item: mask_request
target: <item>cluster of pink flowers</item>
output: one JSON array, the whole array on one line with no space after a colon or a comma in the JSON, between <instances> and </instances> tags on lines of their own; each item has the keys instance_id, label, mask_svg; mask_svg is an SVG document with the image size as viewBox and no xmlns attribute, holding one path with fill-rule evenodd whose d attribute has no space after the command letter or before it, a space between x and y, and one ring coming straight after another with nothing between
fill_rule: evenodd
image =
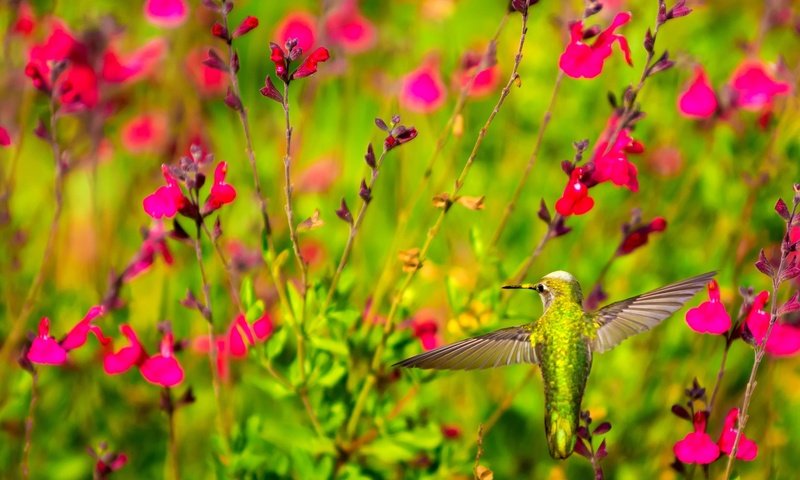
<instances>
[{"instance_id":1,"label":"cluster of pink flowers","mask_svg":"<svg viewBox=\"0 0 800 480\"><path fill-rule=\"evenodd\" d=\"M142 204L146 213L155 219L174 217L179 212L191 218L197 207L189 209L191 202L185 195L175 175L167 165L162 165L162 172L166 185L160 186L156 191L144 198ZM227 162L219 162L214 171L214 179L208 196L200 212L204 216L235 200L236 194L234 187L226 183L227 167Z\"/></svg>"},{"instance_id":2,"label":"cluster of pink flowers","mask_svg":"<svg viewBox=\"0 0 800 480\"><path fill-rule=\"evenodd\" d=\"M762 117L768 117L772 110L776 97L785 96L790 92L790 84L775 79L771 70L764 62L756 60L746 60L737 67L728 82L719 93L714 90L703 67L698 65L695 69L693 77L678 98L678 108L681 114L689 118L708 120L714 118L727 119L732 112L738 109L762 112Z\"/></svg>"},{"instance_id":3,"label":"cluster of pink flowers","mask_svg":"<svg viewBox=\"0 0 800 480\"><path fill-rule=\"evenodd\" d=\"M693 430L674 445L673 451L677 459L683 463L707 465L713 463L723 454L730 454L736 437L736 426L739 413L739 408L732 408L726 415L723 428L716 443L706 431L708 413L704 411L697 411L692 418ZM737 449L736 458L745 461L751 461L755 459L758 453L758 447L754 441L742 435Z\"/></svg>"},{"instance_id":4,"label":"cluster of pink flowers","mask_svg":"<svg viewBox=\"0 0 800 480\"><path fill-rule=\"evenodd\" d=\"M233 320L224 334L211 339L207 336L198 337L192 344L194 350L200 353L208 353L211 348L216 348L217 369L221 379L228 379L230 375L230 361L245 358L250 347L265 342L273 334L274 324L271 317L266 313L252 323L248 323L244 315L239 314Z\"/></svg>"},{"instance_id":5,"label":"cluster of pink flowers","mask_svg":"<svg viewBox=\"0 0 800 480\"><path fill-rule=\"evenodd\" d=\"M611 25L599 33L594 29L585 29L582 21L573 22L570 26L570 40L559 60L559 67L567 75L574 78L595 78L602 72L605 60L611 56L613 44L618 43L627 63L632 66L631 52L625 37L614 32L620 27L629 22L633 16L628 12L620 12L613 19ZM596 35L593 43L589 44L584 41Z\"/></svg>"}]
</instances>

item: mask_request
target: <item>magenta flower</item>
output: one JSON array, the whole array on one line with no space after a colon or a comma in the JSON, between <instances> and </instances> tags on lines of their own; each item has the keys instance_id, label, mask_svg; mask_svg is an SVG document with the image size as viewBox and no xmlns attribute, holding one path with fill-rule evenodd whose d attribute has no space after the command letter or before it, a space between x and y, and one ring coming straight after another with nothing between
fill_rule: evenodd
<instances>
[{"instance_id":1,"label":"magenta flower","mask_svg":"<svg viewBox=\"0 0 800 480\"><path fill-rule=\"evenodd\" d=\"M23 1L19 6L17 10L16 20L11 28L11 32L20 36L27 37L32 34L37 24L37 20L33 9L28 2Z\"/></svg>"},{"instance_id":2,"label":"magenta flower","mask_svg":"<svg viewBox=\"0 0 800 480\"><path fill-rule=\"evenodd\" d=\"M344 0L328 14L325 20L325 30L328 38L348 53L359 53L367 50L374 45L376 37L376 30L374 26L359 10L357 0Z\"/></svg>"},{"instance_id":3,"label":"magenta flower","mask_svg":"<svg viewBox=\"0 0 800 480\"><path fill-rule=\"evenodd\" d=\"M204 212L209 213L217 209L226 204L233 202L236 197L236 192L233 186L225 183L225 179L227 171L227 162L221 162L215 167L214 177L214 181L208 198L204 207Z\"/></svg>"},{"instance_id":4,"label":"magenta flower","mask_svg":"<svg viewBox=\"0 0 800 480\"><path fill-rule=\"evenodd\" d=\"M589 195L588 188L582 179L584 172L584 167L575 167L572 171L568 182L561 197L556 202L555 207L557 212L563 216L577 215L581 215L588 212L594 205L594 201Z\"/></svg>"},{"instance_id":5,"label":"magenta flower","mask_svg":"<svg viewBox=\"0 0 800 480\"><path fill-rule=\"evenodd\" d=\"M730 455L736 436L736 427L738 423L739 408L732 408L725 417L724 425L718 443L720 451L725 454ZM755 459L758 453L758 446L754 441L748 438L742 432L737 449L736 458L745 461L751 461Z\"/></svg>"},{"instance_id":6,"label":"magenta flower","mask_svg":"<svg viewBox=\"0 0 800 480\"><path fill-rule=\"evenodd\" d=\"M775 97L788 94L791 86L787 83L777 81L770 76L765 65L758 61L744 61L735 71L730 83L731 88L735 94L735 105L740 108L748 110L770 109Z\"/></svg>"},{"instance_id":7,"label":"magenta flower","mask_svg":"<svg viewBox=\"0 0 800 480\"><path fill-rule=\"evenodd\" d=\"M228 86L227 74L220 70L210 67L203 63L208 48L198 48L190 52L187 56L185 63L185 67L188 75L201 95L208 96L213 96L225 93Z\"/></svg>"},{"instance_id":8,"label":"magenta flower","mask_svg":"<svg viewBox=\"0 0 800 480\"><path fill-rule=\"evenodd\" d=\"M299 48L304 52L308 52L316 43L316 18L306 12L300 11L296 11L288 14L279 24L273 37L278 39L278 43L282 45L291 39L295 39Z\"/></svg>"},{"instance_id":9,"label":"magenta flower","mask_svg":"<svg viewBox=\"0 0 800 480\"><path fill-rule=\"evenodd\" d=\"M699 411L695 413L693 423L694 431L688 434L674 445L673 451L678 460L687 464L700 464L704 465L712 463L719 457L720 450L717 445L705 431L707 419L705 411Z\"/></svg>"},{"instance_id":10,"label":"magenta flower","mask_svg":"<svg viewBox=\"0 0 800 480\"><path fill-rule=\"evenodd\" d=\"M157 26L167 28L173 28L182 24L188 16L189 10L188 3L184 0L146 0L144 7L144 12L145 16L149 22Z\"/></svg>"},{"instance_id":11,"label":"magenta flower","mask_svg":"<svg viewBox=\"0 0 800 480\"><path fill-rule=\"evenodd\" d=\"M73 327L61 341L57 341L50 334L50 325L48 317L42 317L38 329L38 334L33 340L26 358L33 363L51 365L60 365L66 362L68 352L84 345L90 332L94 333L102 345L109 341L104 337L100 328L92 324L93 320L105 313L105 309L101 306L93 306L87 313L81 321Z\"/></svg>"},{"instance_id":12,"label":"magenta flower","mask_svg":"<svg viewBox=\"0 0 800 480\"><path fill-rule=\"evenodd\" d=\"M717 111L718 105L715 91L711 86L707 76L702 67L698 65L695 69L695 75L693 79L684 91L680 95L678 101L678 108L681 114L690 118L707 119L713 117Z\"/></svg>"},{"instance_id":13,"label":"magenta flower","mask_svg":"<svg viewBox=\"0 0 800 480\"><path fill-rule=\"evenodd\" d=\"M567 75L574 78L593 78L599 75L602 71L604 61L611 56L613 43L618 42L628 64L632 65L630 49L624 36L614 33L616 29L630 21L632 15L628 12L620 12L615 17L609 27L598 35L591 46L583 42L585 32L581 21L573 23L570 28L570 41L560 58L559 65L562 71Z\"/></svg>"},{"instance_id":14,"label":"magenta flower","mask_svg":"<svg viewBox=\"0 0 800 480\"><path fill-rule=\"evenodd\" d=\"M136 277L150 268L154 262L157 255L161 255L167 265L171 265L174 260L168 248L166 240L166 234L163 222L159 220L154 222L153 226L145 233L145 237L139 250L123 274L123 281L129 281Z\"/></svg>"},{"instance_id":15,"label":"magenta flower","mask_svg":"<svg viewBox=\"0 0 800 480\"><path fill-rule=\"evenodd\" d=\"M111 83L133 82L151 73L165 55L167 47L165 40L158 38L147 43L137 50L127 55L123 55L116 51L112 45L103 54L102 61L101 76L104 81Z\"/></svg>"},{"instance_id":16,"label":"magenta flower","mask_svg":"<svg viewBox=\"0 0 800 480\"><path fill-rule=\"evenodd\" d=\"M266 314L251 324L253 325L248 324L244 315L239 314L234 320L229 328L227 340L228 351L232 357L239 358L246 356L249 347L253 346L266 340L271 334L273 330L273 326L271 318Z\"/></svg>"},{"instance_id":17,"label":"magenta flower","mask_svg":"<svg viewBox=\"0 0 800 480\"><path fill-rule=\"evenodd\" d=\"M326 61L330 58L328 50L324 47L320 47L313 51L300 65L292 74L288 74L290 65L295 58L295 53L298 57L302 51L296 53L297 46L291 47L295 40L291 38L287 44L287 48L292 50L289 53L275 43L270 43L270 60L274 63L275 67L276 76L285 82L289 82L294 79L307 77L317 72L318 63ZM262 90L262 94L276 98L280 94L269 95ZM270 80L269 85L274 89Z\"/></svg>"},{"instance_id":18,"label":"magenta flower","mask_svg":"<svg viewBox=\"0 0 800 480\"><path fill-rule=\"evenodd\" d=\"M158 152L164 147L167 141L168 121L166 114L159 113L143 113L131 119L122 126L121 137L122 144L129 152L137 154L149 152Z\"/></svg>"},{"instance_id":19,"label":"magenta flower","mask_svg":"<svg viewBox=\"0 0 800 480\"><path fill-rule=\"evenodd\" d=\"M171 218L188 202L176 180L169 171L167 165L162 165L162 173L167 184L160 187L152 194L144 198L143 203L143 207L146 213L156 220L163 217Z\"/></svg>"},{"instance_id":20,"label":"magenta flower","mask_svg":"<svg viewBox=\"0 0 800 480\"><path fill-rule=\"evenodd\" d=\"M238 38L248 33L259 26L259 21L257 17L251 16L246 17L234 31L231 38Z\"/></svg>"},{"instance_id":21,"label":"magenta flower","mask_svg":"<svg viewBox=\"0 0 800 480\"><path fill-rule=\"evenodd\" d=\"M595 167L591 178L598 183L609 181L618 186L623 186L634 192L638 192L638 172L636 166L628 160L627 154L632 153L637 154L644 151L644 146L639 142L634 140L630 134L630 129L626 128L619 132L613 146L609 150L607 138L597 143L593 160ZM618 119L613 116L604 135L610 135L614 130Z\"/></svg>"},{"instance_id":22,"label":"magenta flower","mask_svg":"<svg viewBox=\"0 0 800 480\"><path fill-rule=\"evenodd\" d=\"M421 66L404 76L402 80L399 98L400 105L411 111L423 113L430 113L441 107L444 103L446 95L446 88L438 69L438 62L430 56Z\"/></svg>"},{"instance_id":23,"label":"magenta flower","mask_svg":"<svg viewBox=\"0 0 800 480\"><path fill-rule=\"evenodd\" d=\"M496 64L487 67L480 71L476 75L476 70L481 67L481 64L484 54L476 51L469 51L462 56L460 68L455 75L454 82L459 89L465 87L473 76L475 77L467 95L474 97L483 97L493 92L497 87L500 81L500 73L499 68Z\"/></svg>"},{"instance_id":24,"label":"magenta flower","mask_svg":"<svg viewBox=\"0 0 800 480\"><path fill-rule=\"evenodd\" d=\"M105 372L109 375L114 375L124 373L134 366L141 366L147 358L147 354L139 341L135 332L128 324L121 324L120 329L121 333L128 339L128 345L115 352L110 351L105 354L103 360L103 367Z\"/></svg>"},{"instance_id":25,"label":"magenta flower","mask_svg":"<svg viewBox=\"0 0 800 480\"><path fill-rule=\"evenodd\" d=\"M779 322L775 322L766 345L766 352L771 355L777 357L783 357L792 356L800 352L800 327ZM763 290L755 299L751 308L745 321L747 328L753 336L753 340L756 345L760 345L763 341L765 335L769 327L770 314L763 309L769 298L769 293Z\"/></svg>"},{"instance_id":26,"label":"magenta flower","mask_svg":"<svg viewBox=\"0 0 800 480\"><path fill-rule=\"evenodd\" d=\"M438 334L438 325L434 318L427 318L421 320L415 319L412 323L412 327L414 332L414 336L419 339L424 350L428 351L436 348L441 345L441 340Z\"/></svg>"},{"instance_id":27,"label":"magenta flower","mask_svg":"<svg viewBox=\"0 0 800 480\"><path fill-rule=\"evenodd\" d=\"M162 339L159 353L149 357L143 363L140 368L140 372L147 382L165 387L173 387L181 383L184 377L184 373L183 369L178 361L174 356L173 334L167 331Z\"/></svg>"},{"instance_id":28,"label":"magenta flower","mask_svg":"<svg viewBox=\"0 0 800 480\"><path fill-rule=\"evenodd\" d=\"M687 311L686 316L686 321L690 328L696 332L701 333L708 333L718 335L724 334L731 328L731 319L720 299L720 291L716 280L711 280L707 286L709 297L710 299Z\"/></svg>"},{"instance_id":29,"label":"magenta flower","mask_svg":"<svg viewBox=\"0 0 800 480\"><path fill-rule=\"evenodd\" d=\"M11 144L11 140L10 136L8 132L4 127L0 126L0 146L3 147L7 147Z\"/></svg>"}]
</instances>

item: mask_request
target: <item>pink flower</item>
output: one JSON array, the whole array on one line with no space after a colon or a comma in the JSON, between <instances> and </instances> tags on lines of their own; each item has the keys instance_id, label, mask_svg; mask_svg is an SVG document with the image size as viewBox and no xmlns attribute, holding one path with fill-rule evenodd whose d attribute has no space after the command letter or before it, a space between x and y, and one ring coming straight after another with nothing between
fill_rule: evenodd
<instances>
[{"instance_id":1,"label":"pink flower","mask_svg":"<svg viewBox=\"0 0 800 480\"><path fill-rule=\"evenodd\" d=\"M656 217L649 223L632 229L626 233L624 238L618 249L617 254L622 255L628 254L648 243L649 235L656 232L661 232L665 230L667 226L666 220L661 217Z\"/></svg>"},{"instance_id":2,"label":"pink flower","mask_svg":"<svg viewBox=\"0 0 800 480\"><path fill-rule=\"evenodd\" d=\"M28 2L22 2L18 8L15 22L11 28L11 32L26 37L33 33L36 26L36 18L33 10Z\"/></svg>"},{"instance_id":3,"label":"pink flower","mask_svg":"<svg viewBox=\"0 0 800 480\"><path fill-rule=\"evenodd\" d=\"M285 82L290 82L292 79L303 78L311 75L317 72L318 63L327 61L330 57L328 50L324 47L319 47L310 54L306 58L293 73L288 74L290 63L293 61L289 54L281 47L275 43L270 43L270 60L274 63L276 76ZM263 88L261 93L275 99L279 98L279 94L267 94ZM274 89L274 87L268 77L268 86Z\"/></svg>"},{"instance_id":4,"label":"pink flower","mask_svg":"<svg viewBox=\"0 0 800 480\"><path fill-rule=\"evenodd\" d=\"M325 21L325 28L328 38L333 42L349 53L359 53L367 50L374 45L376 37L376 30L374 26L359 10L357 0L344 0L329 13Z\"/></svg>"},{"instance_id":5,"label":"pink flower","mask_svg":"<svg viewBox=\"0 0 800 480\"><path fill-rule=\"evenodd\" d=\"M303 52L309 52L316 42L316 18L306 12L300 11L290 12L279 24L274 35L280 45L284 45L289 39L297 39L297 46L301 48Z\"/></svg>"},{"instance_id":6,"label":"pink flower","mask_svg":"<svg viewBox=\"0 0 800 480\"><path fill-rule=\"evenodd\" d=\"M133 118L123 125L121 134L123 146L131 153L139 154L147 152L157 152L165 146L167 139L167 129L168 121L166 117L163 113L143 113Z\"/></svg>"},{"instance_id":7,"label":"pink flower","mask_svg":"<svg viewBox=\"0 0 800 480\"><path fill-rule=\"evenodd\" d=\"M301 174L297 184L297 190L305 192L321 193L329 190L336 180L338 180L341 173L341 162L334 158L323 158L313 163Z\"/></svg>"},{"instance_id":8,"label":"pink flower","mask_svg":"<svg viewBox=\"0 0 800 480\"><path fill-rule=\"evenodd\" d=\"M259 21L257 17L252 16L248 16L243 20L233 33L232 38L238 38L248 33L259 26Z\"/></svg>"},{"instance_id":9,"label":"pink flower","mask_svg":"<svg viewBox=\"0 0 800 480\"><path fill-rule=\"evenodd\" d=\"M622 35L614 33L616 29L630 21L632 15L628 12L621 12L615 16L610 26L599 34L591 46L583 42L585 32L581 21L573 23L570 28L570 41L560 58L559 65L562 71L567 75L574 78L594 78L602 72L603 63L612 53L613 43L618 42L628 64L632 65L630 50L626 39Z\"/></svg>"},{"instance_id":10,"label":"pink flower","mask_svg":"<svg viewBox=\"0 0 800 480\"><path fill-rule=\"evenodd\" d=\"M236 197L236 190L230 185L225 183L225 179L227 171L227 162L221 162L215 167L214 177L214 181L208 198L204 207L204 212L209 213L219 208L223 205L233 202Z\"/></svg>"},{"instance_id":11,"label":"pink flower","mask_svg":"<svg viewBox=\"0 0 800 480\"><path fill-rule=\"evenodd\" d=\"M674 445L673 451L678 460L687 464L709 464L715 461L719 457L720 449L706 432L706 412L700 411L695 413L693 423L694 431L688 434Z\"/></svg>"},{"instance_id":12,"label":"pink flower","mask_svg":"<svg viewBox=\"0 0 800 480\"><path fill-rule=\"evenodd\" d=\"M711 280L707 286L709 296L709 300L687 311L686 316L686 321L690 328L696 332L701 333L707 333L720 335L725 333L731 328L731 319L720 299L720 291L716 280Z\"/></svg>"},{"instance_id":13,"label":"pink flower","mask_svg":"<svg viewBox=\"0 0 800 480\"><path fill-rule=\"evenodd\" d=\"M681 94L678 101L678 109L684 116L692 118L707 119L713 117L717 111L718 105L716 95L708 80L708 77L701 66L695 67L695 75L693 80Z\"/></svg>"},{"instance_id":14,"label":"pink flower","mask_svg":"<svg viewBox=\"0 0 800 480\"><path fill-rule=\"evenodd\" d=\"M421 66L404 76L402 80L399 99L401 106L411 111L423 113L429 113L435 111L443 105L446 95L446 89L438 69L438 62L430 56Z\"/></svg>"},{"instance_id":15,"label":"pink flower","mask_svg":"<svg viewBox=\"0 0 800 480\"><path fill-rule=\"evenodd\" d=\"M105 354L103 360L103 367L105 372L109 375L114 375L124 373L134 366L141 366L147 358L147 354L139 341L135 332L128 324L123 324L119 327L121 332L128 340L128 345L115 352L111 351Z\"/></svg>"},{"instance_id":16,"label":"pink flower","mask_svg":"<svg viewBox=\"0 0 800 480\"><path fill-rule=\"evenodd\" d=\"M419 339L424 350L428 351L436 348L442 344L441 339L438 333L438 324L435 319L427 316L423 318L416 318L413 320L411 325L413 329L415 337Z\"/></svg>"},{"instance_id":17,"label":"pink flower","mask_svg":"<svg viewBox=\"0 0 800 480\"><path fill-rule=\"evenodd\" d=\"M294 72L291 77L293 79L303 78L311 75L317 72L318 63L327 61L330 57L328 50L324 47L319 47L310 54Z\"/></svg>"},{"instance_id":18,"label":"pink flower","mask_svg":"<svg viewBox=\"0 0 800 480\"><path fill-rule=\"evenodd\" d=\"M609 137L616 130L619 119L614 115L610 119L601 140L597 141L592 161L596 165L591 178L598 183L609 181L618 186L624 186L634 192L638 191L637 167L628 160L627 154L632 153L637 154L644 151L644 146L639 142L634 140L631 136L630 129L626 128L620 131L612 147L608 147Z\"/></svg>"},{"instance_id":19,"label":"pink flower","mask_svg":"<svg viewBox=\"0 0 800 480\"><path fill-rule=\"evenodd\" d=\"M144 198L143 203L143 207L146 213L155 219L165 217L172 218L188 201L184 196L175 178L171 175L167 166L162 164L162 173L166 181L166 186L161 186L152 194Z\"/></svg>"},{"instance_id":20,"label":"pink flower","mask_svg":"<svg viewBox=\"0 0 800 480\"><path fill-rule=\"evenodd\" d=\"M76 349L84 345L90 332L94 333L102 344L109 343L98 327L92 324L94 319L104 314L106 310L101 306L94 306L87 313L81 321L73 327L61 341L57 341L50 334L48 317L42 317L38 329L38 335L34 338L27 355L28 360L35 364L60 365L66 362L68 351Z\"/></svg>"},{"instance_id":21,"label":"pink flower","mask_svg":"<svg viewBox=\"0 0 800 480\"><path fill-rule=\"evenodd\" d=\"M786 95L790 89L790 84L774 80L769 74L765 65L758 61L745 61L735 71L730 83L732 90L736 94L735 105L740 108L748 110L758 110L771 108L774 98L780 95Z\"/></svg>"},{"instance_id":22,"label":"pink flower","mask_svg":"<svg viewBox=\"0 0 800 480\"><path fill-rule=\"evenodd\" d=\"M184 377L184 371L177 359L174 357L173 334L169 332L164 335L161 342L160 352L146 359L140 367L140 372L147 382L165 387L173 387L181 383Z\"/></svg>"},{"instance_id":23,"label":"pink flower","mask_svg":"<svg viewBox=\"0 0 800 480\"><path fill-rule=\"evenodd\" d=\"M182 24L188 16L189 8L185 0L146 0L144 7L144 12L145 16L149 22L157 26L167 28L173 28Z\"/></svg>"},{"instance_id":24,"label":"pink flower","mask_svg":"<svg viewBox=\"0 0 800 480\"><path fill-rule=\"evenodd\" d=\"M792 356L800 352L800 327L783 323L776 322L772 329L766 344L766 352L771 355L777 357L783 357ZM754 344L759 345L762 343L768 329L770 320L770 314L763 309L769 298L769 293L763 290L755 299L745 322L748 330L752 333Z\"/></svg>"},{"instance_id":25,"label":"pink flower","mask_svg":"<svg viewBox=\"0 0 800 480\"><path fill-rule=\"evenodd\" d=\"M581 215L588 212L594 206L594 201L589 195L588 188L582 179L584 172L583 167L577 167L570 173L570 178L561 197L556 202L555 207L557 212L563 216L577 215Z\"/></svg>"},{"instance_id":26,"label":"pink flower","mask_svg":"<svg viewBox=\"0 0 800 480\"><path fill-rule=\"evenodd\" d=\"M11 143L11 139L9 134L8 132L4 127L0 126L0 146L4 147L8 147Z\"/></svg>"},{"instance_id":27,"label":"pink flower","mask_svg":"<svg viewBox=\"0 0 800 480\"><path fill-rule=\"evenodd\" d=\"M481 63L483 58L483 54L479 52L467 52L462 58L460 67L455 78L455 82L459 89L465 87L473 76L475 77L468 93L471 97L483 97L493 92L498 86L500 79L500 73L497 65L491 65L476 73L477 69L481 67Z\"/></svg>"},{"instance_id":28,"label":"pink flower","mask_svg":"<svg viewBox=\"0 0 800 480\"><path fill-rule=\"evenodd\" d=\"M217 369L221 378L227 379L229 375L230 363L231 359L245 358L250 347L267 340L271 335L274 329L274 325L270 316L266 312L263 316L251 324L247 323L245 316L241 314L237 315L223 336L211 339L207 336L200 337L192 343L193 350L202 353L207 354L212 346L217 349Z\"/></svg>"},{"instance_id":29,"label":"pink flower","mask_svg":"<svg viewBox=\"0 0 800 480\"><path fill-rule=\"evenodd\" d=\"M228 80L226 74L222 71L203 64L208 48L200 48L191 51L187 56L185 64L187 72L192 81L202 95L209 96L224 94L228 86Z\"/></svg>"},{"instance_id":30,"label":"pink flower","mask_svg":"<svg viewBox=\"0 0 800 480\"><path fill-rule=\"evenodd\" d=\"M173 258L168 248L166 241L166 234L162 220L158 220L154 222L152 227L147 230L145 238L139 250L123 274L123 281L129 281L136 277L150 268L155 261L156 255L160 254L167 265L173 264Z\"/></svg>"},{"instance_id":31,"label":"pink flower","mask_svg":"<svg viewBox=\"0 0 800 480\"><path fill-rule=\"evenodd\" d=\"M736 435L736 426L738 423L739 408L732 408L726 416L722 432L718 441L718 445L721 452L730 456ZM758 453L758 446L754 441L748 438L742 432L737 449L736 458L745 461L751 461L755 459Z\"/></svg>"},{"instance_id":32,"label":"pink flower","mask_svg":"<svg viewBox=\"0 0 800 480\"><path fill-rule=\"evenodd\" d=\"M110 83L120 83L136 81L151 73L164 56L166 51L166 43L163 39L157 38L149 42L131 54L123 55L116 51L112 45L103 53L101 75L103 80Z\"/></svg>"}]
</instances>

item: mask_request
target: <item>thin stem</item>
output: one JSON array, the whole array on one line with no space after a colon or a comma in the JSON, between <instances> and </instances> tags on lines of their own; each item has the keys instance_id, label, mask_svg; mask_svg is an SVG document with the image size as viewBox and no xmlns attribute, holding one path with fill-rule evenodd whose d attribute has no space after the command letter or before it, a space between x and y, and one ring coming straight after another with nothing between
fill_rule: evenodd
<instances>
[{"instance_id":1,"label":"thin stem","mask_svg":"<svg viewBox=\"0 0 800 480\"><path fill-rule=\"evenodd\" d=\"M23 450L21 464L21 468L22 478L28 479L30 475L29 464L29 459L32 442L32 437L34 425L34 419L36 404L38 400L38 373L34 368L31 372L32 377L31 390L31 394L28 412L25 422L25 429Z\"/></svg>"},{"instance_id":2,"label":"thin stem","mask_svg":"<svg viewBox=\"0 0 800 480\"><path fill-rule=\"evenodd\" d=\"M560 68L545 112L544 112L533 149L522 175L509 202L506 206L500 221L494 233L490 242L490 249L496 246L519 199L523 189L537 160L543 142L544 134L550 122L558 93L564 77L563 71Z\"/></svg>"},{"instance_id":3,"label":"thin stem","mask_svg":"<svg viewBox=\"0 0 800 480\"><path fill-rule=\"evenodd\" d=\"M165 408L168 418L168 453L169 457L168 461L169 467L169 471L173 480L178 480L180 477L179 473L178 450L176 438L175 415L175 407L172 396L171 389L165 386L163 395L166 403Z\"/></svg>"},{"instance_id":4,"label":"thin stem","mask_svg":"<svg viewBox=\"0 0 800 480\"><path fill-rule=\"evenodd\" d=\"M778 318L778 304L777 295L782 276L786 267L786 261L789 253L786 240L789 234L789 230L793 224L797 211L798 205L794 204L792 211L788 220L785 235L781 242L781 254L779 264L772 277L772 294L770 300L771 304L769 325L760 343L756 346L754 354L754 361L746 387L743 401L739 413L735 439L728 457L724 478L727 480L730 476L740 441L748 419L748 411L757 382L756 377L759 367L766 353L766 345Z\"/></svg>"},{"instance_id":5,"label":"thin stem","mask_svg":"<svg viewBox=\"0 0 800 480\"><path fill-rule=\"evenodd\" d=\"M404 294L412 282L425 260L428 251L440 229L449 209L443 208L435 223L429 230L425 241L419 252L419 261L416 268L410 270L396 293L385 321L382 336L371 361L369 373L359 394L347 424L346 430L348 438L352 438L366 403L369 392L376 383L376 376L387 341L395 326L395 318L398 312ZM522 59L522 52L526 38L528 15L523 12L520 38L512 72L493 109L479 133L473 148L456 180L449 198L455 198L463 186L489 128L510 92L512 86L519 78L518 69Z\"/></svg>"},{"instance_id":6,"label":"thin stem","mask_svg":"<svg viewBox=\"0 0 800 480\"><path fill-rule=\"evenodd\" d=\"M726 337L726 344L723 352L723 356L721 362L720 367L717 373L715 383L707 408L709 415L709 417L714 408L715 402L722 380L724 376L728 353L731 345L731 341Z\"/></svg>"},{"instance_id":7,"label":"thin stem","mask_svg":"<svg viewBox=\"0 0 800 480\"><path fill-rule=\"evenodd\" d=\"M226 277L230 293L240 313L244 313L244 311L236 285L238 279L234 269L225 255L218 241L214 239L214 237L206 224L202 220L201 225L203 230L214 247L216 254L226 271Z\"/></svg>"},{"instance_id":8,"label":"thin stem","mask_svg":"<svg viewBox=\"0 0 800 480\"><path fill-rule=\"evenodd\" d=\"M364 219L370 201L362 199L361 205L352 225L350 225L349 235L337 268L332 278L330 286L324 303L320 311L321 314L326 311L332 300L342 272L350 256L354 243L355 238ZM378 177L384 159L388 151L385 147L377 160L371 174L369 182L367 186L370 193L372 192Z\"/></svg>"}]
</instances>

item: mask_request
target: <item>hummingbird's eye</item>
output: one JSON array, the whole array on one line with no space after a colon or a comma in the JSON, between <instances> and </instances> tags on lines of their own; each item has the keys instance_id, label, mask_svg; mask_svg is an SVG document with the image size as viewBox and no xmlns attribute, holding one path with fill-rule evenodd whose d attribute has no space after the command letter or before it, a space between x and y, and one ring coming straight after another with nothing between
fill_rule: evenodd
<instances>
[{"instance_id":1,"label":"hummingbird's eye","mask_svg":"<svg viewBox=\"0 0 800 480\"><path fill-rule=\"evenodd\" d=\"M535 288L537 292L542 293L545 291L545 287L541 284L537 284Z\"/></svg>"}]
</instances>

